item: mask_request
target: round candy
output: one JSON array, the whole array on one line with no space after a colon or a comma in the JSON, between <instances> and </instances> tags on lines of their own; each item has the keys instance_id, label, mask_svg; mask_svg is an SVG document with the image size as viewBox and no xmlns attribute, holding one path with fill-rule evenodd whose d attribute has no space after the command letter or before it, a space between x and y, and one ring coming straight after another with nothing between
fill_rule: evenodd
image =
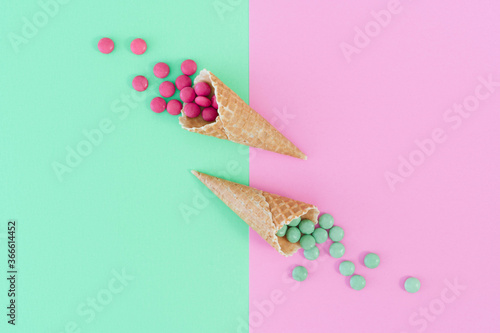
<instances>
[{"instance_id":1,"label":"round candy","mask_svg":"<svg viewBox=\"0 0 500 333\"><path fill-rule=\"evenodd\" d=\"M160 97L156 97L154 98L153 98L150 104L151 110L157 113L160 113L164 111L166 107L166 103L164 99Z\"/></svg>"},{"instance_id":2,"label":"round candy","mask_svg":"<svg viewBox=\"0 0 500 333\"><path fill-rule=\"evenodd\" d=\"M180 92L180 98L183 102L188 103L194 102L196 95L193 88L189 87L184 87Z\"/></svg>"},{"instance_id":3,"label":"round candy","mask_svg":"<svg viewBox=\"0 0 500 333\"><path fill-rule=\"evenodd\" d=\"M315 241L313 236L309 235L302 235L302 237L300 239L300 243L301 247L305 250L308 250L315 246Z\"/></svg>"},{"instance_id":4,"label":"round candy","mask_svg":"<svg viewBox=\"0 0 500 333\"><path fill-rule=\"evenodd\" d=\"M312 235L317 243L320 244L325 242L328 238L328 233L325 229L321 228L317 228L313 231Z\"/></svg>"},{"instance_id":5,"label":"round candy","mask_svg":"<svg viewBox=\"0 0 500 333\"><path fill-rule=\"evenodd\" d=\"M372 269L378 267L380 263L380 259L378 255L374 253L369 253L365 256L364 260L365 266Z\"/></svg>"},{"instance_id":6,"label":"round candy","mask_svg":"<svg viewBox=\"0 0 500 333\"><path fill-rule=\"evenodd\" d=\"M343 244L341 243L335 242L330 245L329 252L332 257L337 258L341 258L345 253L345 248Z\"/></svg>"},{"instance_id":7,"label":"round candy","mask_svg":"<svg viewBox=\"0 0 500 333\"><path fill-rule=\"evenodd\" d=\"M210 122L211 122L215 121L218 115L218 111L211 107L207 107L209 108L204 108L202 111L202 117L205 121Z\"/></svg>"},{"instance_id":8,"label":"round candy","mask_svg":"<svg viewBox=\"0 0 500 333\"><path fill-rule=\"evenodd\" d=\"M344 236L344 231L341 227L337 226L334 226L334 227L330 229L329 234L330 239L335 242L338 242L342 240Z\"/></svg>"},{"instance_id":9,"label":"round candy","mask_svg":"<svg viewBox=\"0 0 500 333\"><path fill-rule=\"evenodd\" d=\"M319 254L319 249L317 246L313 246L312 248L308 250L304 250L304 257L309 260L314 260L318 258Z\"/></svg>"},{"instance_id":10,"label":"round candy","mask_svg":"<svg viewBox=\"0 0 500 333\"><path fill-rule=\"evenodd\" d=\"M170 70L168 65L166 63L160 62L159 61L154 67L153 71L155 76L159 78L166 78L169 74Z\"/></svg>"},{"instance_id":11,"label":"round candy","mask_svg":"<svg viewBox=\"0 0 500 333\"><path fill-rule=\"evenodd\" d=\"M421 286L420 281L416 278L414 277L410 277L405 281L404 286L406 291L410 293L415 293L419 290Z\"/></svg>"},{"instance_id":12,"label":"round candy","mask_svg":"<svg viewBox=\"0 0 500 333\"><path fill-rule=\"evenodd\" d=\"M299 217L294 219L287 225L290 226L294 226L292 227L298 226L301 221L301 218Z\"/></svg>"},{"instance_id":13,"label":"round candy","mask_svg":"<svg viewBox=\"0 0 500 333\"><path fill-rule=\"evenodd\" d=\"M355 270L355 264L350 261L344 261L340 263L339 268L340 273L345 276L348 276L353 274Z\"/></svg>"},{"instance_id":14,"label":"round candy","mask_svg":"<svg viewBox=\"0 0 500 333\"><path fill-rule=\"evenodd\" d=\"M169 114L173 115L177 115L181 113L182 108L182 104L180 101L173 99L167 103L166 109Z\"/></svg>"},{"instance_id":15,"label":"round candy","mask_svg":"<svg viewBox=\"0 0 500 333\"><path fill-rule=\"evenodd\" d=\"M292 276L296 281L303 281L307 278L308 274L308 272L306 268L302 266L298 266L293 269Z\"/></svg>"},{"instance_id":16,"label":"round candy","mask_svg":"<svg viewBox=\"0 0 500 333\"><path fill-rule=\"evenodd\" d=\"M289 242L294 243L298 242L301 237L301 234L298 228L296 227L288 227L288 229L286 233L286 236Z\"/></svg>"},{"instance_id":17,"label":"round candy","mask_svg":"<svg viewBox=\"0 0 500 333\"><path fill-rule=\"evenodd\" d=\"M179 91L186 87L191 87L192 83L191 78L188 78L190 77L185 75L181 75L175 80L175 84L177 88Z\"/></svg>"},{"instance_id":18,"label":"round candy","mask_svg":"<svg viewBox=\"0 0 500 333\"><path fill-rule=\"evenodd\" d=\"M137 76L133 78L132 84L133 88L137 91L141 91L139 92L146 90L148 86L148 79L143 76Z\"/></svg>"},{"instance_id":19,"label":"round candy","mask_svg":"<svg viewBox=\"0 0 500 333\"><path fill-rule=\"evenodd\" d=\"M331 214L322 214L319 218L319 226L325 229L330 229L334 224L334 220Z\"/></svg>"},{"instance_id":20,"label":"round candy","mask_svg":"<svg viewBox=\"0 0 500 333\"><path fill-rule=\"evenodd\" d=\"M194 103L187 103L184 107L184 112L188 118L195 118L199 116L201 111L199 107L199 106Z\"/></svg>"},{"instance_id":21,"label":"round candy","mask_svg":"<svg viewBox=\"0 0 500 333\"><path fill-rule=\"evenodd\" d=\"M198 82L195 86L194 88L197 95L200 96L206 96L210 95L211 91L211 88L209 84L205 82Z\"/></svg>"},{"instance_id":22,"label":"round candy","mask_svg":"<svg viewBox=\"0 0 500 333\"><path fill-rule=\"evenodd\" d=\"M173 96L175 92L175 86L172 82L168 81L165 81L160 84L159 89L160 94L164 97L168 97L166 98Z\"/></svg>"},{"instance_id":23,"label":"round candy","mask_svg":"<svg viewBox=\"0 0 500 333\"><path fill-rule=\"evenodd\" d=\"M357 290L359 290L363 289L366 285L366 281L364 277L359 275L353 275L350 279L350 284L352 289Z\"/></svg>"},{"instance_id":24,"label":"round candy","mask_svg":"<svg viewBox=\"0 0 500 333\"><path fill-rule=\"evenodd\" d=\"M211 106L211 100L204 96L197 96L195 100L195 103L202 107L207 107Z\"/></svg>"},{"instance_id":25,"label":"round candy","mask_svg":"<svg viewBox=\"0 0 500 333\"><path fill-rule=\"evenodd\" d=\"M146 50L147 49L147 45L145 41L143 39L139 38L137 38L132 41L130 46L131 50L134 54L139 55L143 54Z\"/></svg>"},{"instance_id":26,"label":"round candy","mask_svg":"<svg viewBox=\"0 0 500 333\"><path fill-rule=\"evenodd\" d=\"M112 52L114 48L114 42L109 38L103 38L99 40L98 45L98 49L101 53L108 54Z\"/></svg>"},{"instance_id":27,"label":"round candy","mask_svg":"<svg viewBox=\"0 0 500 333\"><path fill-rule=\"evenodd\" d=\"M181 70L183 74L188 75L192 75L196 72L197 68L197 63L192 60L189 59L184 61L183 62L181 65Z\"/></svg>"},{"instance_id":28,"label":"round candy","mask_svg":"<svg viewBox=\"0 0 500 333\"><path fill-rule=\"evenodd\" d=\"M314 223L311 221L307 219L300 221L299 227L300 231L304 234L311 234L314 230Z\"/></svg>"},{"instance_id":29,"label":"round candy","mask_svg":"<svg viewBox=\"0 0 500 333\"><path fill-rule=\"evenodd\" d=\"M216 95L213 95L211 99L212 103L212 107L215 107L213 108L218 109L218 104L216 99Z\"/></svg>"},{"instance_id":30,"label":"round candy","mask_svg":"<svg viewBox=\"0 0 500 333\"><path fill-rule=\"evenodd\" d=\"M278 237L282 237L285 236L287 229L288 228L287 225L284 225L281 229L280 228L276 234Z\"/></svg>"}]
</instances>

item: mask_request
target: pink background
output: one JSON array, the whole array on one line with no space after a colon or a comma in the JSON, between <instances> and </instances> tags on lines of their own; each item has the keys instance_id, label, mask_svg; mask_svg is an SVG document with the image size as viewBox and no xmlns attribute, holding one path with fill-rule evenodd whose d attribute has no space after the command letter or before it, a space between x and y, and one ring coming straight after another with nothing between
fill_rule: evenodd
<instances>
[{"instance_id":1,"label":"pink background","mask_svg":"<svg viewBox=\"0 0 500 333\"><path fill-rule=\"evenodd\" d=\"M456 129L442 119L446 110L475 92L479 76L493 75L493 80L500 82L500 2L490 1L471 2L459 1L401 0L401 12L348 62L339 47L343 41L353 45L356 26L363 28L373 19L370 12L388 8L388 1L337 2L329 1L251 0L250 6L250 104L309 155L307 162L251 149L250 182L252 186L315 204L323 211L333 215L337 224L345 229L346 259L356 263L356 272L367 277L367 288L357 292L348 287L348 279L338 273L339 259L332 259L325 250L331 242L321 245L322 254L318 262L306 262L301 253L285 260L252 231L250 237L250 332L257 332L435 332L495 332L500 330L500 269L498 264L500 231L500 86ZM392 191L384 177L385 172L397 172L400 155L406 158L418 148L413 141L430 138L435 128L441 128L447 137L416 170ZM423 288L416 294L409 294L402 289L400 281L409 274L420 278ZM308 280L299 284L290 279L289 274L294 265L305 264L310 270ZM360 259L367 250L380 254L382 264L372 271L362 265ZM453 293L445 281L455 281L467 288ZM285 111L295 117L285 121L276 115ZM427 318L419 313L429 308Z\"/></svg>"}]
</instances>

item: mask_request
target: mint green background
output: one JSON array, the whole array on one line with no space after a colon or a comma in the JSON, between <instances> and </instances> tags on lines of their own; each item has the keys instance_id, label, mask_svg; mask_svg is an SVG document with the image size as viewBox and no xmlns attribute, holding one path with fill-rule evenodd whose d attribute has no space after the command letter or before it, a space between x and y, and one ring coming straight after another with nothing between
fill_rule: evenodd
<instances>
[{"instance_id":1,"label":"mint green background","mask_svg":"<svg viewBox=\"0 0 500 333\"><path fill-rule=\"evenodd\" d=\"M248 183L248 149L233 143L186 132L179 127L177 118L166 113L158 115L149 110L149 100L156 95L160 79L153 78L152 69L155 62L164 61L171 65L170 80L180 74L180 62L187 57L197 60L200 69L206 67L218 75L248 101L248 1L233 6L219 18L212 1L72 1L59 7L59 12L15 53L8 39L9 31L21 35L23 15L29 19L41 9L35 1L4 1L0 6L0 129L1 155L0 234L5 232L8 218L18 219L18 314L16 327L7 326L5 312L1 312L0 332L63 332L67 322L75 321L82 332L236 332L239 317L246 319L248 315L248 227L215 197L204 192L204 187L189 171L193 169L224 176L242 183ZM59 181L52 168L53 161L64 162L67 146L74 147L85 137L81 131L95 129L104 118L111 119L115 127L82 163ZM77 307L106 288L113 275L112 271L124 269L135 279L91 320L77 314ZM131 108L119 101L121 94L131 94L131 79L140 73L151 79L145 100ZM144 38L150 47L143 56L132 55L128 47L134 37ZM105 35L115 40L115 50L109 56L97 52L97 41ZM7 257L5 239L0 239L0 269L4 277ZM7 304L6 282L2 277L0 304L3 310ZM180 207L191 207L197 214L185 220L180 213ZM192 203L198 190L206 199ZM121 120L116 107L130 112Z\"/></svg>"}]
</instances>

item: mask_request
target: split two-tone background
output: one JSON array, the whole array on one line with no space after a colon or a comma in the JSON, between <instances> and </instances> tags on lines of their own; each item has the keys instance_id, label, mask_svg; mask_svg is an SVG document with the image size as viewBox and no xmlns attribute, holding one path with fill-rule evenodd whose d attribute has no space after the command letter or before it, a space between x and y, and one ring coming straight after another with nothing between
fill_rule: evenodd
<instances>
[{"instance_id":1,"label":"split two-tone background","mask_svg":"<svg viewBox=\"0 0 500 333\"><path fill-rule=\"evenodd\" d=\"M200 0L194 1L122 1L32 0L3 2L0 6L0 270L1 332L395 332L495 332L499 330L500 270L497 263L500 232L500 41L500 4L494 1L379 0L344 3L329 1ZM153 64L161 60L171 65L170 80L180 74L180 62L188 57L196 60L200 68L210 69L310 157L303 161L183 131L174 116L152 113L148 106L161 81L152 75ZM337 269L339 261L328 256L326 243L317 262L305 262L300 252L291 258L281 257L190 174L191 168L318 205L321 211L331 213L345 230L346 258L356 263L356 272L367 277L367 288L354 292ZM16 326L7 324L7 220L17 219L17 263ZM412 274L422 281L421 292L411 295L402 290L402 280ZM378 253L383 263L373 271L362 266L361 259L367 250ZM148 91L138 94L131 89L131 78L143 74L151 80ZM149 48L143 56L133 55L128 48L132 38L145 38ZM299 263L309 268L309 278L298 284L290 278L290 270ZM115 50L109 56L97 52L97 41L106 35L115 41Z\"/></svg>"}]
</instances>

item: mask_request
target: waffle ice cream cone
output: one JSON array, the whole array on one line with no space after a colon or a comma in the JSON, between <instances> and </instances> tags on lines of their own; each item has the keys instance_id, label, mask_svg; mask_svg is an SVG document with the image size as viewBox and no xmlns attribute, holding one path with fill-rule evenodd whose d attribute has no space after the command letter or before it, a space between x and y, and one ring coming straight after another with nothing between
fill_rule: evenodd
<instances>
[{"instance_id":1,"label":"waffle ice cream cone","mask_svg":"<svg viewBox=\"0 0 500 333\"><path fill-rule=\"evenodd\" d=\"M183 111L179 121L183 129L205 135L211 136L270 151L303 159L307 159L307 156L259 114L255 111L247 104L233 91L212 73L204 69L200 73L194 81L195 84L199 82L206 82L211 86L219 107L218 109L219 115L215 122L208 122L204 120L201 115L195 118L188 118Z\"/></svg>"},{"instance_id":2,"label":"waffle ice cream cone","mask_svg":"<svg viewBox=\"0 0 500 333\"><path fill-rule=\"evenodd\" d=\"M292 256L300 247L299 243L291 243L284 237L279 237L276 235L277 231L297 217L307 218L317 224L318 220L319 210L313 205L266 192L247 186L236 183L198 172L193 170L192 173L202 182L254 230L274 248L281 254L285 256Z\"/></svg>"}]
</instances>

